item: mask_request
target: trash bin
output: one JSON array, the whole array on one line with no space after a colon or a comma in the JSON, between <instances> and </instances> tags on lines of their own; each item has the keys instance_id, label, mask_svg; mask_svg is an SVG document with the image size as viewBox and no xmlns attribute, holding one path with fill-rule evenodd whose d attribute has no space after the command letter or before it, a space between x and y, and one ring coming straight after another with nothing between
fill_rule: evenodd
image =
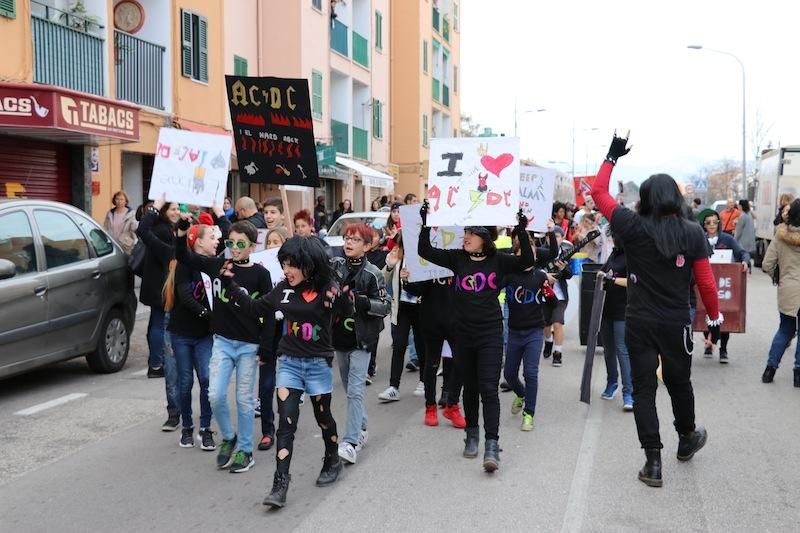
<instances>
[{"instance_id":1,"label":"trash bin","mask_svg":"<svg viewBox=\"0 0 800 533\"><path fill-rule=\"evenodd\" d=\"M593 295L596 279L596 274L603 265L596 263L583 262L581 265L581 271L579 302L579 332L580 344L583 346L587 345L588 333L593 300ZM597 347L602 346L602 341L598 334Z\"/></svg>"}]
</instances>

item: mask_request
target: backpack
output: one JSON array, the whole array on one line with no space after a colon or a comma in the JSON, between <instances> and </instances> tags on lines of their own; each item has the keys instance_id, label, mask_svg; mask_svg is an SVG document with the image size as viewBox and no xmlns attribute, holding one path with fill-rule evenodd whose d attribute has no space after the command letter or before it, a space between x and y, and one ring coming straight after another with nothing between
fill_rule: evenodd
<instances>
[{"instance_id":1,"label":"backpack","mask_svg":"<svg viewBox=\"0 0 800 533\"><path fill-rule=\"evenodd\" d=\"M128 258L128 266L136 276L143 277L144 263L146 252L146 247L143 241L141 239L137 241L131 254Z\"/></svg>"}]
</instances>

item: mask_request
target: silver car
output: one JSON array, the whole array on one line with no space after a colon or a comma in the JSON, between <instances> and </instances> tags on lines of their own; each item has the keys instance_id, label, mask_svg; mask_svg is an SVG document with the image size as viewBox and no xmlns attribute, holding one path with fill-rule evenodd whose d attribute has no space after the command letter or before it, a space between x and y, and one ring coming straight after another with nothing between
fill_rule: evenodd
<instances>
[{"instance_id":1,"label":"silver car","mask_svg":"<svg viewBox=\"0 0 800 533\"><path fill-rule=\"evenodd\" d=\"M356 212L344 214L333 223L324 238L325 242L332 248L340 250L344 243L343 240L344 234L348 226L354 224L365 224L377 230L381 231L386 224L390 213L387 209L378 211L362 212Z\"/></svg>"},{"instance_id":2,"label":"silver car","mask_svg":"<svg viewBox=\"0 0 800 533\"><path fill-rule=\"evenodd\" d=\"M0 379L51 363L85 355L90 368L95 372L108 373L119 371L126 363L137 304L134 289L134 278L127 262L127 255L99 225L85 213L71 206L56 202L22 199L0 200Z\"/></svg>"}]
</instances>

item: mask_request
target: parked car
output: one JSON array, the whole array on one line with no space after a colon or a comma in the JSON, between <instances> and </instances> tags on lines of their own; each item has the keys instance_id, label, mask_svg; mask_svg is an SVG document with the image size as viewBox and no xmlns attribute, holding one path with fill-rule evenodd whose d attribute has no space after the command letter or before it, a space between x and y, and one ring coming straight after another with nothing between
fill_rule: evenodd
<instances>
[{"instance_id":1,"label":"parked car","mask_svg":"<svg viewBox=\"0 0 800 533\"><path fill-rule=\"evenodd\" d=\"M130 337L134 326L137 302L134 290L134 277L127 263L127 255L99 225L85 213L71 206L57 202L21 199L0 200L0 378L12 376L44 365L85 355L89 366L94 372L107 373L119 371L124 365L128 356Z\"/></svg>"},{"instance_id":2,"label":"parked car","mask_svg":"<svg viewBox=\"0 0 800 533\"><path fill-rule=\"evenodd\" d=\"M381 231L386 224L390 214L389 210L382 210L380 211L358 212L344 214L340 217L332 224L324 238L325 242L334 250L341 250L344 243L343 240L344 233L348 225L364 223L371 227Z\"/></svg>"}]
</instances>

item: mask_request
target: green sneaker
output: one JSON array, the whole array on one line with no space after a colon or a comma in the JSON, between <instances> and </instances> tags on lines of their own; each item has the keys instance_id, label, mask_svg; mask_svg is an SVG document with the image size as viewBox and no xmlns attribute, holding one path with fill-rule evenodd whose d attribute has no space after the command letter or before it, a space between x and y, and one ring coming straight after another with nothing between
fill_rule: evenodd
<instances>
[{"instance_id":1,"label":"green sneaker","mask_svg":"<svg viewBox=\"0 0 800 533\"><path fill-rule=\"evenodd\" d=\"M237 438L236 436L231 440L223 440L219 447L217 459L217 467L220 469L224 469L229 468L233 461L233 452L237 442Z\"/></svg>"},{"instance_id":2,"label":"green sneaker","mask_svg":"<svg viewBox=\"0 0 800 533\"><path fill-rule=\"evenodd\" d=\"M518 414L523 408L524 404L524 399L523 397L515 396L515 397L512 404L511 410L511 414L514 415Z\"/></svg>"},{"instance_id":3,"label":"green sneaker","mask_svg":"<svg viewBox=\"0 0 800 533\"><path fill-rule=\"evenodd\" d=\"M522 422L521 427L521 431L532 431L533 427L533 423L534 415L528 413L524 413Z\"/></svg>"}]
</instances>

